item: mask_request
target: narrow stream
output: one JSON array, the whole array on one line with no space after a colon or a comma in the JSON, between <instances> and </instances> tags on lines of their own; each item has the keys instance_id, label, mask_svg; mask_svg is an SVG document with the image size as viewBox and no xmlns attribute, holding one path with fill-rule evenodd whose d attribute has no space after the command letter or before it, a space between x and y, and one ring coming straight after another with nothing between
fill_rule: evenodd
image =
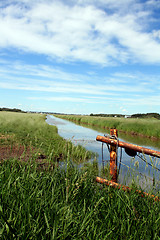
<instances>
[{"instance_id":1,"label":"narrow stream","mask_svg":"<svg viewBox=\"0 0 160 240\"><path fill-rule=\"evenodd\" d=\"M88 150L94 152L98 154L97 159L99 166L102 166L102 143L97 141L96 140L97 135L105 136L103 134L107 134L106 130L100 129L96 130L96 128L93 129L78 125L66 120L61 119L51 115L47 115L46 123L57 126L58 130L58 134L64 138L64 139L72 141L75 145L79 144L83 146ZM155 178L155 187L158 191L160 188L160 171L153 169L150 165L147 166L145 162L137 156L133 158L127 155L123 149L119 148L118 151L118 169L120 166L120 173L118 177L118 182L128 185L134 178L143 189L147 190L151 187L153 187L153 178ZM159 143L150 141L149 139L144 139L123 134L120 135L119 140L122 141L138 145L160 151L160 147ZM110 157L107 145L104 143L103 152L104 164L106 165ZM153 161L154 166L160 169L160 159L155 159L149 156L145 155L145 159L150 163ZM120 157L122 161L120 165ZM123 138L120 137L123 136Z\"/></svg>"}]
</instances>

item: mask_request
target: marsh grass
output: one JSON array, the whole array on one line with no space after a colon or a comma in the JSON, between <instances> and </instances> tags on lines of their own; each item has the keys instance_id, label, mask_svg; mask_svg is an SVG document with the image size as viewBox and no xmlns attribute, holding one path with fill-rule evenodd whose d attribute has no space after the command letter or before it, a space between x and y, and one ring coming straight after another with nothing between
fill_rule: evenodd
<instances>
[{"instance_id":1,"label":"marsh grass","mask_svg":"<svg viewBox=\"0 0 160 240\"><path fill-rule=\"evenodd\" d=\"M125 118L103 117L84 116L70 115L56 115L56 117L64 118L65 119L71 121L73 121L79 124L84 124L93 126L97 126L103 128L116 128L119 130L130 133L134 133L141 134L145 136L151 137L160 138L160 121L152 118L148 119Z\"/></svg>"},{"instance_id":2,"label":"marsh grass","mask_svg":"<svg viewBox=\"0 0 160 240\"><path fill-rule=\"evenodd\" d=\"M30 114L15 115L3 113L0 116L1 136L11 140L13 135L12 150L16 142L19 147L24 144L25 150L23 153L23 158L28 157L27 146L32 150L32 154L27 161L20 161L19 157L10 157L9 159L0 161L0 239L6 240L49 239L81 239L99 240L110 239L136 239L159 239L160 235L159 224L160 226L160 203L148 197L143 198L135 192L136 186L128 193L95 183L95 177L99 172L97 161L87 162L80 168L73 163L72 159L81 158L86 161L87 153L82 151L81 147L75 147L58 136L56 128L45 123L45 116ZM40 155L42 161L42 155L47 163L44 168L40 168L37 160ZM63 159L64 165L58 168L53 165L57 158ZM7 142L1 145L7 146ZM107 174L107 166L104 173Z\"/></svg>"},{"instance_id":3,"label":"marsh grass","mask_svg":"<svg viewBox=\"0 0 160 240\"><path fill-rule=\"evenodd\" d=\"M43 154L43 158L49 159L53 161L60 160L64 160L69 152L72 160L76 162L87 161L85 160L90 159L93 153L89 152L90 151L86 152L85 148L79 145L75 147L70 141L66 141L58 135L57 127L49 125L45 122L46 115L23 113L0 112L0 144L3 145L10 146L11 150L17 145L17 148L21 148L19 147L22 146L26 149L31 148L29 149L34 149L35 157L39 154Z\"/></svg>"},{"instance_id":4,"label":"marsh grass","mask_svg":"<svg viewBox=\"0 0 160 240\"><path fill-rule=\"evenodd\" d=\"M91 163L86 164L84 168L78 169L73 165L68 155L68 159L64 168L56 168L51 171L38 171L36 162L31 164L21 163L15 159L6 161L0 165L0 238L3 239L78 239L118 239L158 239L160 235L159 225L160 223L160 202L155 202L149 198L142 198L133 191L129 193L96 184L94 180L95 172L95 165Z\"/></svg>"}]
</instances>

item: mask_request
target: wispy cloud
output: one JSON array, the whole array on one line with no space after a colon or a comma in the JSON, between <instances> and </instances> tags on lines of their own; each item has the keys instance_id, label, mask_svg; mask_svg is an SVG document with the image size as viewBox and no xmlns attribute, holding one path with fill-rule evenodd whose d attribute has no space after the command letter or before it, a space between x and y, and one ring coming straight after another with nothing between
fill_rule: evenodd
<instances>
[{"instance_id":1,"label":"wispy cloud","mask_svg":"<svg viewBox=\"0 0 160 240\"><path fill-rule=\"evenodd\" d=\"M155 36L159 36L158 32L150 33L148 17L153 17L151 10L157 1L148 1L146 6L151 7L144 11L144 5L137 1L102 1L75 1L68 2L60 1L49 1L23 1L21 0L0 9L0 26L1 32L0 47L15 47L21 51L42 54L46 55L52 58L56 58L60 61L64 61L68 62L77 61L88 62L93 64L110 65L114 65L120 62L125 63L129 61L136 62L160 63L160 42ZM124 10L126 9L128 13Z\"/></svg>"},{"instance_id":2,"label":"wispy cloud","mask_svg":"<svg viewBox=\"0 0 160 240\"><path fill-rule=\"evenodd\" d=\"M96 76L97 75L76 74L67 72L61 69L55 69L48 65L39 65L35 66L29 65L24 65L23 63L13 64L9 62L8 63L0 67L0 78L1 76L0 85L1 89L9 89L30 91L34 91L58 93L64 93L68 94L71 93L87 94L95 96L99 96L103 97L107 94L108 95L134 94L135 92L140 94L143 91L152 93L152 92L156 91L147 86L147 84L156 83L152 80L156 80L156 76L154 77L143 75L143 82L142 77L140 73L138 77L138 72L136 75L129 73L115 73L110 75L106 77ZM127 84L128 79L134 80L133 81Z\"/></svg>"},{"instance_id":3,"label":"wispy cloud","mask_svg":"<svg viewBox=\"0 0 160 240\"><path fill-rule=\"evenodd\" d=\"M145 107L146 105L154 107L156 106L160 106L160 97L158 96L141 97L142 96L137 97L133 96L130 98L121 96L99 97L93 97L91 98L87 96L79 97L65 97L61 96L57 97L46 97L42 96L44 97L28 97L29 100L39 101L40 100L52 102L59 102L66 103L70 102L79 103L91 104L89 103L103 105L109 104L113 104L115 109L118 109L114 106L118 104L121 105L120 110L123 112L127 112L126 108L128 108L129 110L130 107L139 105L140 106ZM125 107L123 106L124 104L125 106Z\"/></svg>"}]
</instances>

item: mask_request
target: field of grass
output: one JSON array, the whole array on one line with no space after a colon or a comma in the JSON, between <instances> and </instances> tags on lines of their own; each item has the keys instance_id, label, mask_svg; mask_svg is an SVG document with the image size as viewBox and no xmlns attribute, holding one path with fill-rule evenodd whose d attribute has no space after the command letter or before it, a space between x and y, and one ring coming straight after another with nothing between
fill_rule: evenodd
<instances>
[{"instance_id":1,"label":"field of grass","mask_svg":"<svg viewBox=\"0 0 160 240\"><path fill-rule=\"evenodd\" d=\"M0 239L35 239L91 239L89 240L120 239L153 239L157 240L160 236L160 203L148 198L142 198L134 192L129 193L125 193L120 190L116 190L109 187L101 187L95 183L93 178L95 171L91 164L80 170L77 169L68 161L65 168L56 168L51 171L41 171L37 170L36 163L31 165L25 163L21 165L19 161L13 160L4 161L0 166Z\"/></svg>"},{"instance_id":2,"label":"field of grass","mask_svg":"<svg viewBox=\"0 0 160 240\"><path fill-rule=\"evenodd\" d=\"M45 121L46 116L38 114L19 113L7 112L0 112L0 144L4 146L9 144L11 149L15 149L15 145L19 149L23 147L26 151L24 153L30 150L32 158L37 158L37 155L42 156L42 158L47 159L53 162L57 160L62 160L67 158L65 157L69 154L72 160L77 162L86 161L86 159L91 157L91 152L86 152L85 148L84 148L79 145L75 146L69 141L66 142L63 138L59 136L57 132L57 127L48 125Z\"/></svg>"},{"instance_id":3,"label":"field of grass","mask_svg":"<svg viewBox=\"0 0 160 240\"><path fill-rule=\"evenodd\" d=\"M76 159L87 160L87 154L84 149L78 149L62 139L57 133L56 127L45 124L45 115L16 113L0 113L0 149L11 146L9 154L16 144L20 148L23 144L25 150L21 156L17 155L8 155L7 159L1 158L0 163L0 238L5 240L50 239L82 240L86 239L93 240L115 239L117 240L124 239L128 240L135 239L160 239L160 202L154 200L148 197L143 198L134 191L128 193L108 187L100 185L95 182L95 176L99 173L96 162L91 163L87 162L81 169L73 163ZM63 166L59 167L52 166L58 157L64 162ZM43 169L38 163L44 155L43 161L48 162ZM31 151L31 155L27 152L28 146ZM23 161L26 157L28 161Z\"/></svg>"},{"instance_id":4,"label":"field of grass","mask_svg":"<svg viewBox=\"0 0 160 240\"><path fill-rule=\"evenodd\" d=\"M102 117L74 115L56 115L56 117L58 117L71 121L73 121L79 124L84 124L93 126L97 126L103 128L117 128L119 132L120 131L125 131L123 132L138 134L150 137L160 138L160 120L158 120L150 118L144 119L128 118Z\"/></svg>"}]
</instances>

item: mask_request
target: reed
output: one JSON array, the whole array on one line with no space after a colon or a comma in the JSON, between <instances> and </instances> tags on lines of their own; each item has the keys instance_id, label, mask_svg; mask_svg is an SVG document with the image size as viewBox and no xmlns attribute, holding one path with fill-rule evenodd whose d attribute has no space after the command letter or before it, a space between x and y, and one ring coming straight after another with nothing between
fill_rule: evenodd
<instances>
[{"instance_id":1,"label":"reed","mask_svg":"<svg viewBox=\"0 0 160 240\"><path fill-rule=\"evenodd\" d=\"M57 127L49 125L45 122L46 115L35 114L27 113L0 112L0 140L1 144L6 145L14 146L16 145L18 149L20 146L24 146L25 149L30 148L34 149L36 159L37 154L43 155L43 158L48 159L48 158L53 161L60 160L64 160L69 152L71 153L70 156L73 161L78 161L78 162L87 160L87 159L91 158L92 154L89 150L86 154L86 149L81 146L74 146L70 141L66 141L58 135ZM85 155L85 160L84 158Z\"/></svg>"},{"instance_id":2,"label":"reed","mask_svg":"<svg viewBox=\"0 0 160 240\"><path fill-rule=\"evenodd\" d=\"M16 143L20 148L23 144L26 148L21 158L14 156L10 156L7 160L1 159L0 164L0 239L6 240L13 239L20 240L35 239L51 239L55 240L62 239L89 239L93 240L116 239L146 239L159 239L160 235L159 224L160 226L160 202L156 202L152 199L147 197L143 198L136 194L137 187L130 193L97 184L95 178L99 172L98 166L96 160L92 162L87 162L80 168L73 163L72 159L82 156L86 160L86 151L84 156L83 149L75 147L58 136L56 127L50 126L45 123L45 116L36 114L25 114L19 113L10 115L1 112L0 117L1 135L0 139L3 140L0 147L12 145L12 149ZM41 168L37 159L39 152L46 155L46 163L45 168ZM58 168L52 165L56 158L61 156L62 153L63 165ZM28 145L33 151L27 162L19 160L28 157L27 149ZM105 168L105 175L107 170Z\"/></svg>"},{"instance_id":3,"label":"reed","mask_svg":"<svg viewBox=\"0 0 160 240\"><path fill-rule=\"evenodd\" d=\"M155 119L150 118L146 119L125 118L105 117L84 116L71 115L55 115L58 117L63 118L70 121L73 121L79 124L84 124L93 126L97 126L103 128L116 128L120 131L123 131L129 133L133 133L150 137L160 138L160 121Z\"/></svg>"},{"instance_id":4,"label":"reed","mask_svg":"<svg viewBox=\"0 0 160 240\"><path fill-rule=\"evenodd\" d=\"M160 202L155 202L149 198L142 198L134 191L130 193L125 193L120 190L113 189L110 187L100 186L94 182L95 170L95 166L90 163L86 164L84 168L78 169L70 162L70 156L63 167L56 168L51 171L39 171L37 167L36 162L31 165L25 163L21 163L15 159L9 160L0 165L0 187L1 191L0 198L0 239L35 239L98 239L96 240L105 239L159 239L160 233L159 227L160 221Z\"/></svg>"}]
</instances>

